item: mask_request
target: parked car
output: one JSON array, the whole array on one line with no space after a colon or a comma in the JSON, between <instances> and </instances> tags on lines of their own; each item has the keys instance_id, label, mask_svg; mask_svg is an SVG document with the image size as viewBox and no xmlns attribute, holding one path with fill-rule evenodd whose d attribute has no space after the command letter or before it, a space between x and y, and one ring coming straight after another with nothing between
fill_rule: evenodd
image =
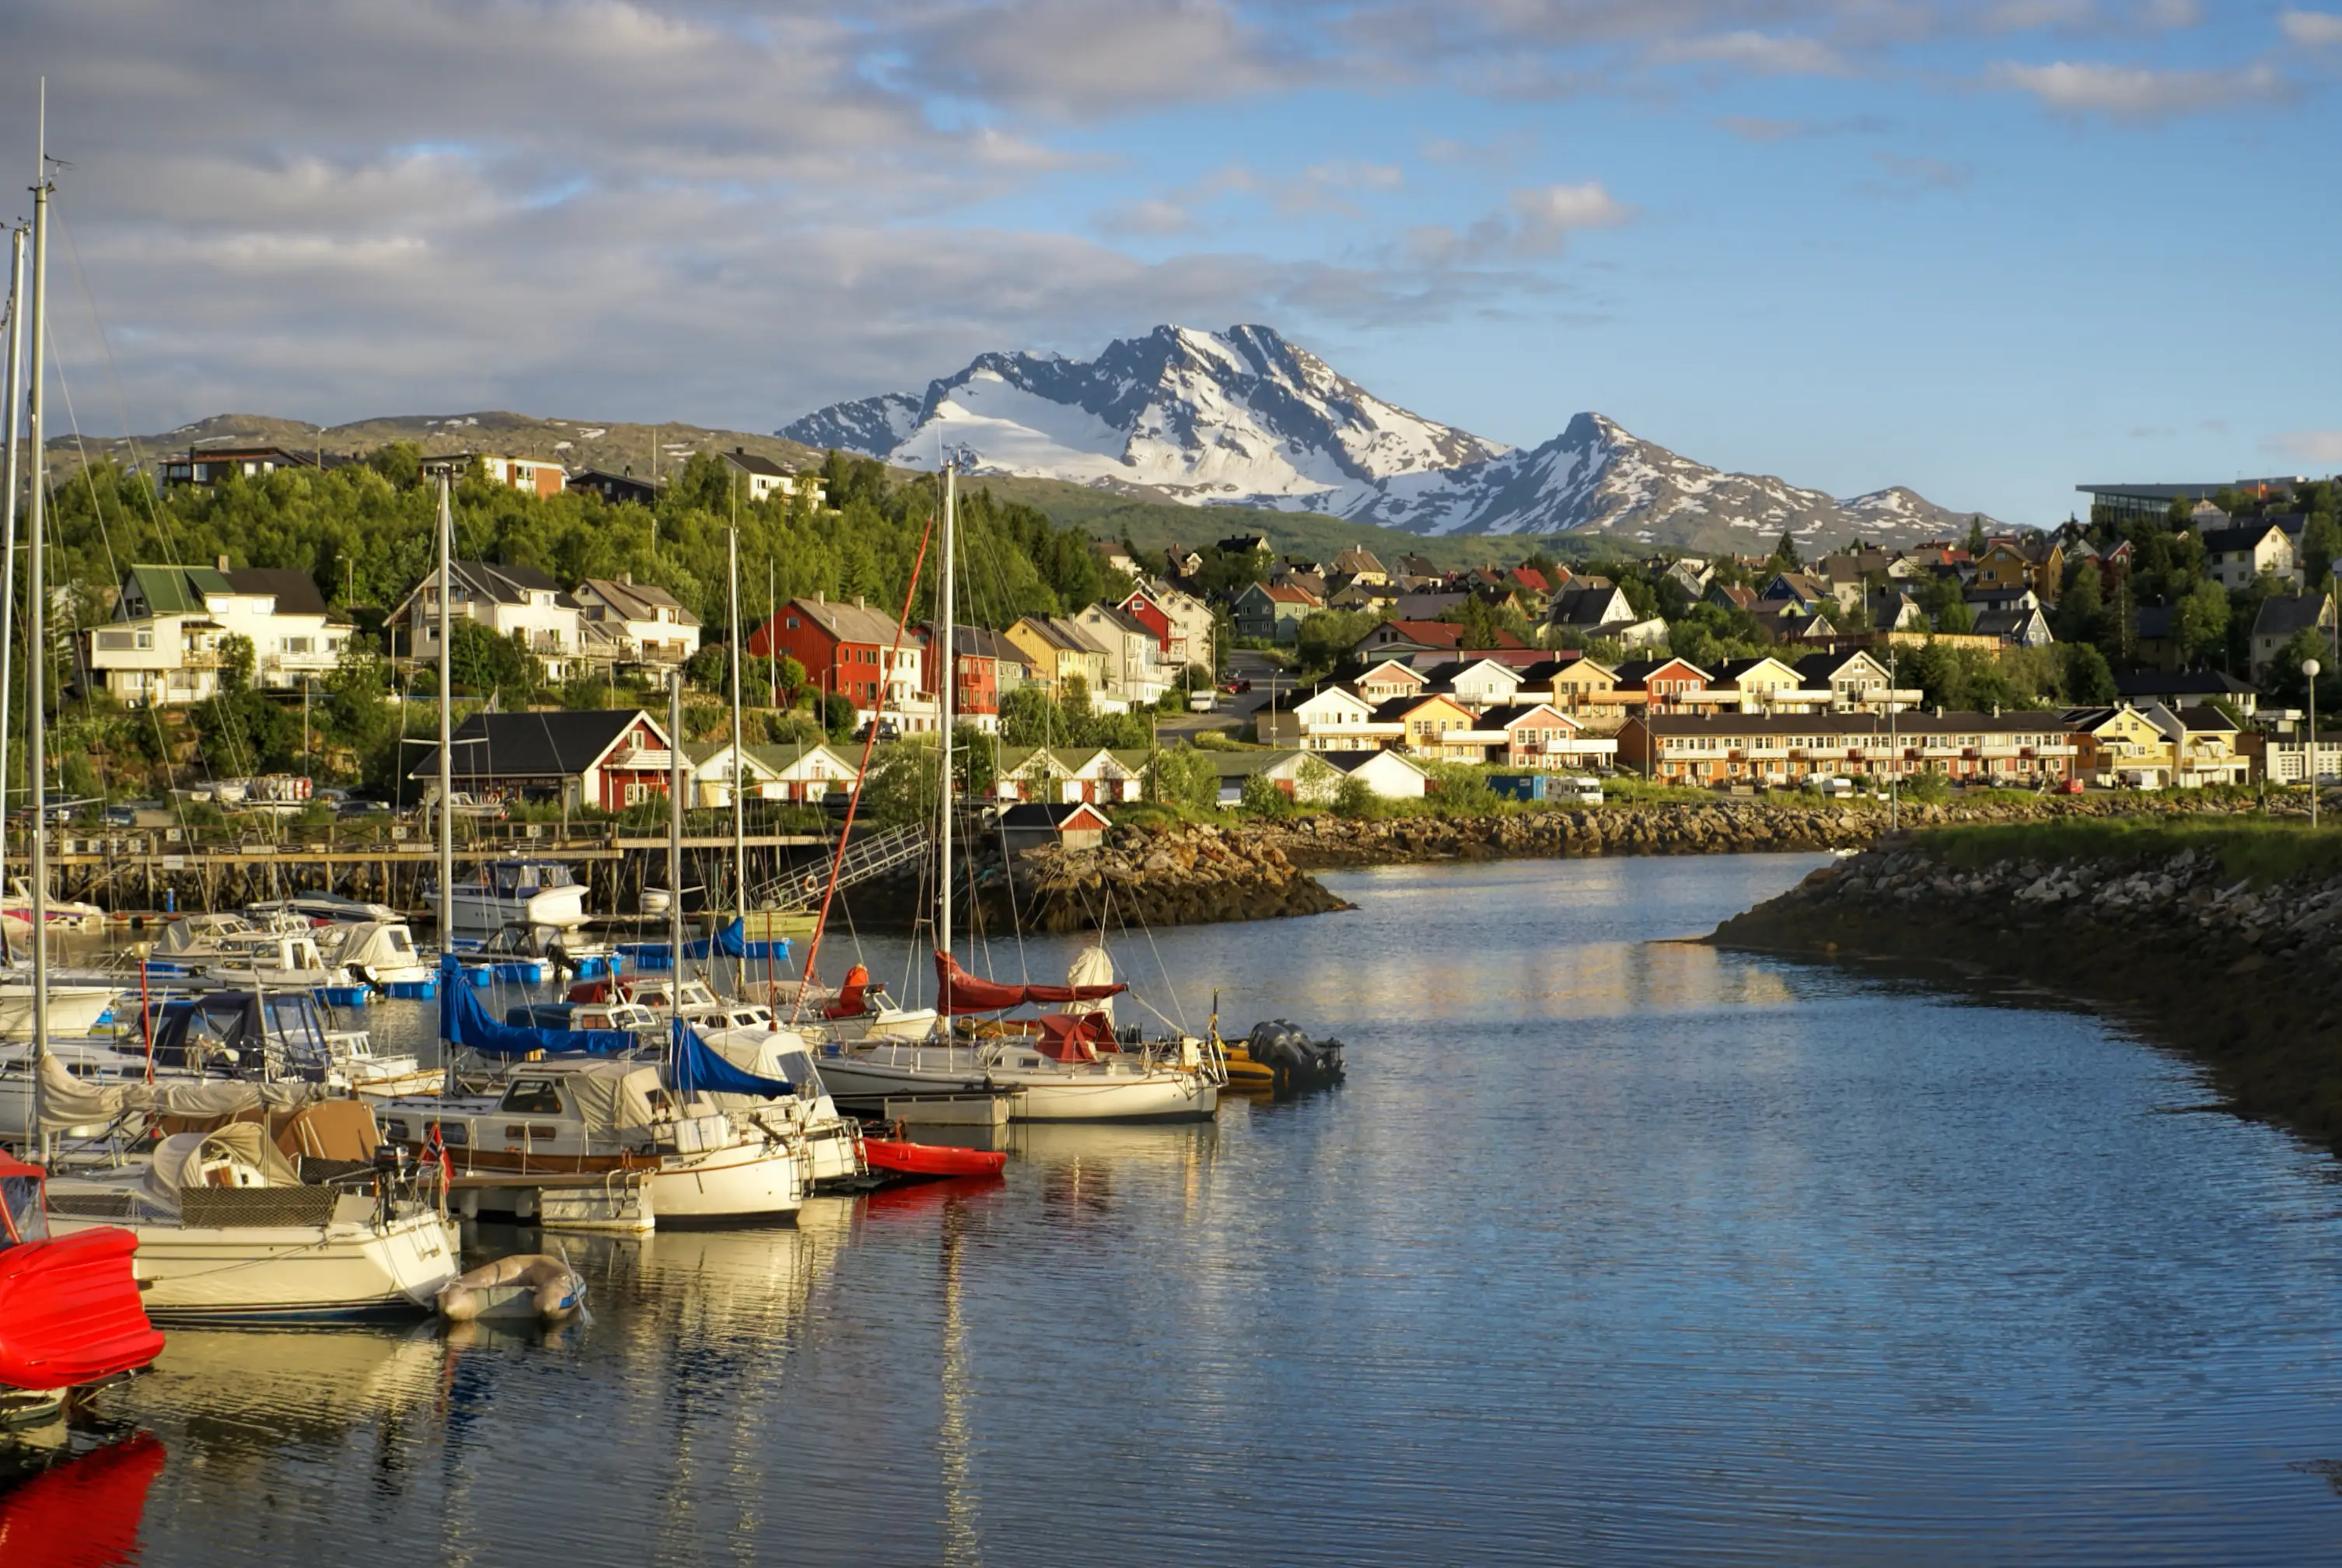
<instances>
[{"instance_id":1,"label":"parked car","mask_svg":"<svg viewBox=\"0 0 2342 1568\"><path fill-rule=\"evenodd\" d=\"M1853 781L1843 776L1816 775L1806 780L1806 788L1831 798L1849 798L1857 793Z\"/></svg>"},{"instance_id":2,"label":"parked car","mask_svg":"<svg viewBox=\"0 0 2342 1568\"><path fill-rule=\"evenodd\" d=\"M390 809L385 804L379 801L351 796L344 798L335 804L337 816L349 817L385 813Z\"/></svg>"},{"instance_id":3,"label":"parked car","mask_svg":"<svg viewBox=\"0 0 2342 1568\"><path fill-rule=\"evenodd\" d=\"M1210 691L1199 691L1189 694L1186 705L1190 711L1201 713L1213 711L1217 704L1216 694Z\"/></svg>"},{"instance_id":4,"label":"parked car","mask_svg":"<svg viewBox=\"0 0 2342 1568\"><path fill-rule=\"evenodd\" d=\"M2080 777L2067 777L2057 782L2052 788L2050 794L2077 795L2085 793L2085 783Z\"/></svg>"},{"instance_id":5,"label":"parked car","mask_svg":"<svg viewBox=\"0 0 2342 1568\"><path fill-rule=\"evenodd\" d=\"M892 719L877 720L876 739L882 743L895 742L899 738L897 726ZM854 733L853 739L858 742L865 742L870 740L872 725L866 722Z\"/></svg>"},{"instance_id":6,"label":"parked car","mask_svg":"<svg viewBox=\"0 0 2342 1568\"><path fill-rule=\"evenodd\" d=\"M1252 688L1252 683L1247 679L1238 679L1223 683L1220 687L1221 691L1228 694L1239 694L1250 692Z\"/></svg>"}]
</instances>

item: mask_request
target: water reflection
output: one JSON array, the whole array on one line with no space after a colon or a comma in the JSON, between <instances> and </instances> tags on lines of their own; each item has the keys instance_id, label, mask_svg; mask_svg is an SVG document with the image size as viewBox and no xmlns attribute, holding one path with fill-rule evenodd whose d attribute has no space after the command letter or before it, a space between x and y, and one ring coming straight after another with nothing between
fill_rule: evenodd
<instances>
[{"instance_id":1,"label":"water reflection","mask_svg":"<svg viewBox=\"0 0 2342 1568\"><path fill-rule=\"evenodd\" d=\"M44 1430L20 1435L0 1451L0 1563L10 1568L118 1568L139 1562L139 1543L149 1491L167 1463L165 1446L149 1432L116 1430L94 1441L57 1423Z\"/></svg>"}]
</instances>

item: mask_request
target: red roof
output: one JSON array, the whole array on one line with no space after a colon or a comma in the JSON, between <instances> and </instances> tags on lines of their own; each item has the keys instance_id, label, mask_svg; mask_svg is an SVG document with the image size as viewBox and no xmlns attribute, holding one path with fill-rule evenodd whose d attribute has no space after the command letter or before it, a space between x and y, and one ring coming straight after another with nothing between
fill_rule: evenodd
<instances>
[{"instance_id":1,"label":"red roof","mask_svg":"<svg viewBox=\"0 0 2342 1568\"><path fill-rule=\"evenodd\" d=\"M1390 630L1412 641L1429 646L1453 647L1460 644L1466 628L1457 624L1432 621L1394 620L1386 624Z\"/></svg>"},{"instance_id":2,"label":"red roof","mask_svg":"<svg viewBox=\"0 0 2342 1568\"><path fill-rule=\"evenodd\" d=\"M1552 590L1542 571L1523 564L1513 569L1511 574L1514 580L1523 585L1540 593L1548 593Z\"/></svg>"},{"instance_id":3,"label":"red roof","mask_svg":"<svg viewBox=\"0 0 2342 1568\"><path fill-rule=\"evenodd\" d=\"M1321 603L1317 596L1305 589L1293 584L1261 584L1262 590L1273 602L1316 605Z\"/></svg>"}]
</instances>

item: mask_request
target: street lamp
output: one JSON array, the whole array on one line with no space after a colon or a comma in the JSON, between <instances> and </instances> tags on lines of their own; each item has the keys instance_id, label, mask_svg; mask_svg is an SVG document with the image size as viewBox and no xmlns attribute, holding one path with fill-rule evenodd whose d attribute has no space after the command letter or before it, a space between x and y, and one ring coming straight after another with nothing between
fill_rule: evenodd
<instances>
[{"instance_id":1,"label":"street lamp","mask_svg":"<svg viewBox=\"0 0 2342 1568\"><path fill-rule=\"evenodd\" d=\"M2320 662L2314 658L2305 660L2301 667L2307 681L2308 722L2307 774L2310 791L2310 813L2313 830L2317 826L2319 804L2318 799L2316 725L2316 701L2315 682L2321 670Z\"/></svg>"}]
</instances>

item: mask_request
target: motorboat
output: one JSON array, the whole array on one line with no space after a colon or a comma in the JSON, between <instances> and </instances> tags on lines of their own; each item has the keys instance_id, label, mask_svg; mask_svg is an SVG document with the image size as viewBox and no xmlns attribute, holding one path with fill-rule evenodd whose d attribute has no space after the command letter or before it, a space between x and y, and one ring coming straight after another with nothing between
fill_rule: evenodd
<instances>
[{"instance_id":1,"label":"motorboat","mask_svg":"<svg viewBox=\"0 0 2342 1568\"><path fill-rule=\"evenodd\" d=\"M439 1290L459 1273L457 1228L422 1183L437 1171L417 1172L393 1153L383 1162L373 1118L361 1103L340 1099L305 1105L273 1124L237 1120L165 1137L145 1162L52 1182L52 1225L62 1233L118 1226L137 1238L136 1269L148 1312L159 1317L251 1321L414 1313L429 1310Z\"/></svg>"},{"instance_id":2,"label":"motorboat","mask_svg":"<svg viewBox=\"0 0 2342 1568\"><path fill-rule=\"evenodd\" d=\"M45 1056L54 1072L65 1074L71 1082L94 1089L154 1082L199 1082L197 1076L173 1066L157 1067L135 1043L103 1040L62 1040L52 1038ZM0 1139L26 1144L38 1134L33 1121L35 1058L29 1044L0 1044ZM105 1119L91 1123L69 1124L51 1129L75 1139L97 1138L108 1131Z\"/></svg>"},{"instance_id":3,"label":"motorboat","mask_svg":"<svg viewBox=\"0 0 2342 1568\"><path fill-rule=\"evenodd\" d=\"M368 1095L418 1093L439 1084L442 1075L408 1053L377 1054L367 1030L345 1028L309 993L231 990L166 998L149 1004L145 1028L155 1066L193 1075L303 1083Z\"/></svg>"},{"instance_id":4,"label":"motorboat","mask_svg":"<svg viewBox=\"0 0 2342 1568\"><path fill-rule=\"evenodd\" d=\"M723 1108L706 1094L674 1091L660 1064L586 1056L552 1056L515 1064L495 1093L391 1099L381 1106L385 1138L419 1152L438 1139L454 1173L463 1210L535 1217L546 1180L583 1177L607 1186L637 1184L657 1225L770 1223L793 1218L809 1186L806 1158L786 1137Z\"/></svg>"},{"instance_id":5,"label":"motorboat","mask_svg":"<svg viewBox=\"0 0 2342 1568\"><path fill-rule=\"evenodd\" d=\"M585 905L587 890L566 864L553 861L515 858L481 863L469 875L452 883L450 901L453 929L460 933L494 934L512 922L570 932L586 925L588 917Z\"/></svg>"},{"instance_id":6,"label":"motorboat","mask_svg":"<svg viewBox=\"0 0 2342 1568\"><path fill-rule=\"evenodd\" d=\"M726 1012L729 1004L719 999L706 982L693 978L681 980L637 975L623 975L575 983L567 991L565 999L581 1004L625 1000L647 1009L662 1022L679 1015L689 1020L710 1018Z\"/></svg>"},{"instance_id":7,"label":"motorboat","mask_svg":"<svg viewBox=\"0 0 2342 1568\"><path fill-rule=\"evenodd\" d=\"M368 923L390 924L404 921L404 914L385 904L323 892L315 892L275 900L259 902L245 905L245 913L256 920L270 920L283 914L290 914L317 927Z\"/></svg>"},{"instance_id":8,"label":"motorboat","mask_svg":"<svg viewBox=\"0 0 2342 1568\"><path fill-rule=\"evenodd\" d=\"M55 1415L72 1394L127 1377L152 1363L165 1343L145 1314L134 1266L138 1237L117 1227L93 1227L74 1233L52 1231L45 1199L46 1170L0 1153L0 1427Z\"/></svg>"},{"instance_id":9,"label":"motorboat","mask_svg":"<svg viewBox=\"0 0 2342 1568\"><path fill-rule=\"evenodd\" d=\"M350 978L389 994L400 994L435 984L435 969L423 958L405 921L395 918L326 925L319 928L314 937L326 963L346 971Z\"/></svg>"},{"instance_id":10,"label":"motorboat","mask_svg":"<svg viewBox=\"0 0 2342 1568\"><path fill-rule=\"evenodd\" d=\"M867 1174L858 1120L841 1114L814 1061L812 1048L797 1032L780 1027L764 1006L734 1004L722 1014L692 1024L701 1040L736 1066L760 1078L792 1084L796 1094L780 1099L715 1093L716 1103L799 1143L808 1162L808 1180L817 1191L850 1184Z\"/></svg>"},{"instance_id":11,"label":"motorboat","mask_svg":"<svg viewBox=\"0 0 2342 1568\"><path fill-rule=\"evenodd\" d=\"M217 958L241 950L251 938L266 934L305 934L312 929L307 920L285 911L275 909L255 919L234 913L204 913L182 916L168 922L146 954L145 964L150 974L178 974L194 973Z\"/></svg>"},{"instance_id":12,"label":"motorboat","mask_svg":"<svg viewBox=\"0 0 2342 1568\"><path fill-rule=\"evenodd\" d=\"M185 966L189 974L225 984L275 988L350 991L359 984L345 967L327 959L315 936L305 926L301 932L259 931L225 938L214 954Z\"/></svg>"},{"instance_id":13,"label":"motorboat","mask_svg":"<svg viewBox=\"0 0 2342 1568\"><path fill-rule=\"evenodd\" d=\"M561 927L515 921L492 933L478 947L459 955L467 961L535 960L547 964L557 973L590 977L612 975L618 971L616 953L611 944L587 939L579 927Z\"/></svg>"},{"instance_id":14,"label":"motorboat","mask_svg":"<svg viewBox=\"0 0 2342 1568\"><path fill-rule=\"evenodd\" d=\"M45 926L52 932L94 935L103 934L106 926L106 912L94 904L50 896L42 902ZM13 937L30 934L35 901L28 883L24 878L11 878L6 894L0 896L0 932Z\"/></svg>"}]
</instances>

